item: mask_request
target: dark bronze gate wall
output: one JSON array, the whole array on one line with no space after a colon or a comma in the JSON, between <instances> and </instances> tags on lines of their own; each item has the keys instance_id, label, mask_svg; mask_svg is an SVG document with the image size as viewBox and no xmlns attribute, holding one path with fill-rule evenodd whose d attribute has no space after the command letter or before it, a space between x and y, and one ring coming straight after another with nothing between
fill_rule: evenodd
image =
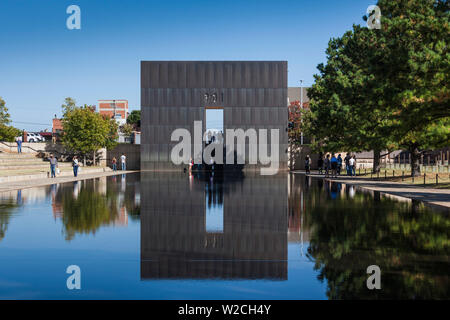
<instances>
[{"instance_id":1,"label":"dark bronze gate wall","mask_svg":"<svg viewBox=\"0 0 450 320\"><path fill-rule=\"evenodd\" d=\"M172 148L178 142L171 142L170 138L173 131L178 128L186 128L191 132L193 140L194 128L194 121L198 120L202 121L205 128L205 107L224 107L224 130L240 128L246 130L250 128L259 129L279 129L280 139L279 143L280 169L287 169L287 134L286 130L288 117L287 107L287 61L141 61L141 127L142 131L141 150L141 170L163 170L180 168L171 162L170 155ZM247 167L259 168L261 164Z\"/></svg>"},{"instance_id":2,"label":"dark bronze gate wall","mask_svg":"<svg viewBox=\"0 0 450 320\"><path fill-rule=\"evenodd\" d=\"M222 178L212 181L208 178L202 181L197 174L190 179L181 172L141 172L141 194L145 195L141 201L141 279L260 279L287 280L288 243L287 182L285 173L269 176L262 176L257 172L250 172L240 177L226 175ZM206 227L207 207L205 193L208 185L213 185L212 191L222 204L224 209L223 222L223 232L207 232Z\"/></svg>"}]
</instances>

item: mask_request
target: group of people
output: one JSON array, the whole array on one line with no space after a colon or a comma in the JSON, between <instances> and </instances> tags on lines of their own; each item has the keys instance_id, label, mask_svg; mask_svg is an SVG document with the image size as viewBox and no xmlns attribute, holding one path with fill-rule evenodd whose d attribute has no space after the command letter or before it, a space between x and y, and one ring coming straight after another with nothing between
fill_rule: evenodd
<instances>
[{"instance_id":1,"label":"group of people","mask_svg":"<svg viewBox=\"0 0 450 320\"><path fill-rule=\"evenodd\" d=\"M50 168L51 178L56 178L56 174L58 173L59 175L58 165L58 161L56 157L51 153L49 159L50 164ZM79 170L80 164L77 156L74 156L72 160L72 164L74 177L77 177Z\"/></svg>"},{"instance_id":2,"label":"group of people","mask_svg":"<svg viewBox=\"0 0 450 320\"><path fill-rule=\"evenodd\" d=\"M356 155L351 156L348 152L343 160L341 153L337 157L334 153L332 154L327 154L325 158L320 153L317 163L319 175L325 173L325 176L332 176L336 177L341 174L342 166L344 162L345 164L346 172L348 176L356 176ZM305 159L305 169L307 174L311 173L310 172L311 164L311 159L308 154Z\"/></svg>"},{"instance_id":3,"label":"group of people","mask_svg":"<svg viewBox=\"0 0 450 320\"><path fill-rule=\"evenodd\" d=\"M126 170L126 157L124 153L123 152L120 158L121 166L121 170L124 171ZM113 171L117 171L117 161L116 157L113 157L112 162L112 167Z\"/></svg>"},{"instance_id":4,"label":"group of people","mask_svg":"<svg viewBox=\"0 0 450 320\"><path fill-rule=\"evenodd\" d=\"M51 178L55 178L57 173L58 173L58 161L56 157L51 153L50 158L49 157ZM77 177L79 171L80 165L79 161L77 156L74 156L72 160L72 164L74 177ZM124 153L123 152L120 158L121 166L121 168L124 172L126 169L126 157ZM112 163L113 171L117 171L117 159L113 156Z\"/></svg>"},{"instance_id":5,"label":"group of people","mask_svg":"<svg viewBox=\"0 0 450 320\"><path fill-rule=\"evenodd\" d=\"M57 173L58 173L58 161L56 157L55 157L53 153L51 153L49 158L51 178L55 178ZM72 164L74 177L77 177L79 171L80 165L79 161L77 156L74 156L72 160ZM124 153L121 154L120 160L121 166L121 170L124 171L126 170L126 157ZM17 137L16 140L17 146L17 150L19 154L22 153L22 137ZM113 157L112 162L112 167L113 171L117 171L117 161L116 157Z\"/></svg>"}]
</instances>

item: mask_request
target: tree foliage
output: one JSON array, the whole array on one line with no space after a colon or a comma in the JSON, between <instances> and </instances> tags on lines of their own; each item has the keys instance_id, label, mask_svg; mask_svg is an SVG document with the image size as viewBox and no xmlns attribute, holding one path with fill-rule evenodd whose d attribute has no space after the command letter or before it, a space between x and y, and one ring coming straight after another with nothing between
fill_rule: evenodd
<instances>
[{"instance_id":1,"label":"tree foliage","mask_svg":"<svg viewBox=\"0 0 450 320\"><path fill-rule=\"evenodd\" d=\"M63 115L64 115L69 112L74 110L76 107L76 102L73 98L69 97L67 97L67 99L66 97L63 105L62 103Z\"/></svg>"},{"instance_id":2,"label":"tree foliage","mask_svg":"<svg viewBox=\"0 0 450 320\"><path fill-rule=\"evenodd\" d=\"M288 130L288 135L289 141L291 145L299 145L301 140L302 128L302 117L303 113L300 105L300 101L294 101L290 103L288 110L289 114L288 115L288 121L289 125Z\"/></svg>"},{"instance_id":3,"label":"tree foliage","mask_svg":"<svg viewBox=\"0 0 450 320\"><path fill-rule=\"evenodd\" d=\"M133 110L129 115L127 119L127 123L131 125L136 129L140 128L141 120L141 114L140 110Z\"/></svg>"},{"instance_id":4,"label":"tree foliage","mask_svg":"<svg viewBox=\"0 0 450 320\"><path fill-rule=\"evenodd\" d=\"M132 134L133 130L134 129L132 125L128 123L125 124L119 127L120 132L124 134L129 136L130 135Z\"/></svg>"},{"instance_id":5,"label":"tree foliage","mask_svg":"<svg viewBox=\"0 0 450 320\"><path fill-rule=\"evenodd\" d=\"M6 108L6 103L0 96L0 141L2 141L13 142L18 135L22 134L20 130L14 127L9 125L11 123L9 111L7 107Z\"/></svg>"},{"instance_id":6,"label":"tree foliage","mask_svg":"<svg viewBox=\"0 0 450 320\"><path fill-rule=\"evenodd\" d=\"M330 40L327 50L327 63L318 65L319 74L315 76L315 83L308 93L311 100L311 113L306 116L306 132L316 138L315 148L325 148L330 151L341 149L350 149L355 151L374 150L376 157L380 150L400 148L409 150L412 156L413 174L418 173L417 161L420 150L432 149L449 144L450 138L449 116L450 118L448 79L450 75L450 56L447 43L450 32L448 1L425 0L411 1L405 0L395 1L381 0L377 3L382 12L381 29L371 29L354 25L352 30L345 33L342 37Z\"/></svg>"},{"instance_id":7,"label":"tree foliage","mask_svg":"<svg viewBox=\"0 0 450 320\"><path fill-rule=\"evenodd\" d=\"M112 119L107 119L93 111L96 109L91 106L85 105L82 107L75 107L64 113L63 121L64 132L62 140L65 147L75 153L85 155L96 151L101 148L111 148L115 146L117 135L117 123Z\"/></svg>"}]
</instances>

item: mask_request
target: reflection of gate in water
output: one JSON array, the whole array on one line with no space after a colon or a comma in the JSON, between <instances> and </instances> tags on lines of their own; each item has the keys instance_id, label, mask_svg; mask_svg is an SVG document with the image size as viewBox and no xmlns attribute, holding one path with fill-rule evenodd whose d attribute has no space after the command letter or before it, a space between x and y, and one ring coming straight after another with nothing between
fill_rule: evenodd
<instances>
[{"instance_id":1,"label":"reflection of gate in water","mask_svg":"<svg viewBox=\"0 0 450 320\"><path fill-rule=\"evenodd\" d=\"M208 232L206 226L206 204L205 184L212 183L208 178L204 181L181 174L170 173L160 174L143 172L141 176L142 197L141 218L141 279L193 278L237 278L287 280L287 191L285 175L248 177L236 180L224 176L222 186L211 190L218 193L215 197L223 197L223 231Z\"/></svg>"}]
</instances>

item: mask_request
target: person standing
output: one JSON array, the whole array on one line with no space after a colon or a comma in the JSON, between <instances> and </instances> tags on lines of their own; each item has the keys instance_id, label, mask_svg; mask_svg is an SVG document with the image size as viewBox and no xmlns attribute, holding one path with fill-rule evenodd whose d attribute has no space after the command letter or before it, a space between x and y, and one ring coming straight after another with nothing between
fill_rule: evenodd
<instances>
[{"instance_id":1,"label":"person standing","mask_svg":"<svg viewBox=\"0 0 450 320\"><path fill-rule=\"evenodd\" d=\"M309 174L310 172L310 163L311 161L309 155L307 155L305 159L305 166L306 174Z\"/></svg>"},{"instance_id":2,"label":"person standing","mask_svg":"<svg viewBox=\"0 0 450 320\"><path fill-rule=\"evenodd\" d=\"M353 158L353 164L351 168L352 172L352 176L356 176L356 155L353 155L352 160Z\"/></svg>"},{"instance_id":3,"label":"person standing","mask_svg":"<svg viewBox=\"0 0 450 320\"><path fill-rule=\"evenodd\" d=\"M126 169L126 157L124 153L122 153L121 158L121 167L122 171L125 171Z\"/></svg>"},{"instance_id":4,"label":"person standing","mask_svg":"<svg viewBox=\"0 0 450 320\"><path fill-rule=\"evenodd\" d=\"M349 167L350 175L352 176L355 174L353 174L354 172L355 160L354 156L350 158L349 161Z\"/></svg>"},{"instance_id":5,"label":"person standing","mask_svg":"<svg viewBox=\"0 0 450 320\"><path fill-rule=\"evenodd\" d=\"M20 136L18 137L17 137L16 141L17 145L17 149L19 154L22 153L22 137Z\"/></svg>"},{"instance_id":6,"label":"person standing","mask_svg":"<svg viewBox=\"0 0 450 320\"><path fill-rule=\"evenodd\" d=\"M325 176L328 176L329 175L330 165L331 165L330 162L330 156L331 155L327 154L325 160L324 160Z\"/></svg>"},{"instance_id":7,"label":"person standing","mask_svg":"<svg viewBox=\"0 0 450 320\"><path fill-rule=\"evenodd\" d=\"M336 157L334 153L333 153L330 161L331 165L332 174L331 175L335 177L337 176L337 166L338 162Z\"/></svg>"},{"instance_id":8,"label":"person standing","mask_svg":"<svg viewBox=\"0 0 450 320\"><path fill-rule=\"evenodd\" d=\"M114 157L113 156L112 163L112 167L113 171L117 171L117 159Z\"/></svg>"},{"instance_id":9,"label":"person standing","mask_svg":"<svg viewBox=\"0 0 450 320\"><path fill-rule=\"evenodd\" d=\"M51 178L55 178L56 176L56 169L58 166L58 162L56 158L53 154L50 154L50 166L51 174Z\"/></svg>"},{"instance_id":10,"label":"person standing","mask_svg":"<svg viewBox=\"0 0 450 320\"><path fill-rule=\"evenodd\" d=\"M347 176L350 176L351 174L350 166L349 162L350 158L351 158L349 153L347 153L345 158L344 159L346 168Z\"/></svg>"},{"instance_id":11,"label":"person standing","mask_svg":"<svg viewBox=\"0 0 450 320\"><path fill-rule=\"evenodd\" d=\"M341 173L343 159L342 158L340 153L337 158L337 174L340 175Z\"/></svg>"},{"instance_id":12,"label":"person standing","mask_svg":"<svg viewBox=\"0 0 450 320\"><path fill-rule=\"evenodd\" d=\"M190 159L189 166L189 172L191 175L194 165L194 161L191 157Z\"/></svg>"},{"instance_id":13,"label":"person standing","mask_svg":"<svg viewBox=\"0 0 450 320\"><path fill-rule=\"evenodd\" d=\"M74 156L72 163L73 169L74 177L77 177L79 165L79 162L77 156Z\"/></svg>"},{"instance_id":14,"label":"person standing","mask_svg":"<svg viewBox=\"0 0 450 320\"><path fill-rule=\"evenodd\" d=\"M323 164L324 162L322 154L320 152L319 156L317 164L318 164L318 173L321 174L323 173Z\"/></svg>"}]
</instances>

